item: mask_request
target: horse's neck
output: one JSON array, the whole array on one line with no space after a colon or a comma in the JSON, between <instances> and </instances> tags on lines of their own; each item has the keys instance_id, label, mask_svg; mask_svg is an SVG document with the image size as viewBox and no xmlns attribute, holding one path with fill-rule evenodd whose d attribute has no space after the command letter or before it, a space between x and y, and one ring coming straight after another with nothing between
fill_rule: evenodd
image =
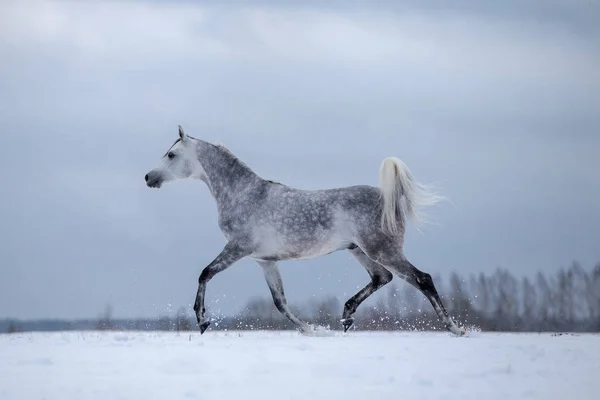
<instances>
[{"instance_id":1,"label":"horse's neck","mask_svg":"<svg viewBox=\"0 0 600 400\"><path fill-rule=\"evenodd\" d=\"M206 142L200 142L199 147L199 157L208 179L206 183L216 201L219 208L226 208L233 203L239 196L239 194L250 186L258 184L261 180L259 176L233 154L223 147L214 145Z\"/></svg>"}]
</instances>

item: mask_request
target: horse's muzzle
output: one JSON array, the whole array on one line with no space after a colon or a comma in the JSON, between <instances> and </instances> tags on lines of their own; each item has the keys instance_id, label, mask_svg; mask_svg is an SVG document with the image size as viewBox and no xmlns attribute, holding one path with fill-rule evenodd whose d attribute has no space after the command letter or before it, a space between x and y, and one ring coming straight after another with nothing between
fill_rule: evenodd
<instances>
[{"instance_id":1,"label":"horse's muzzle","mask_svg":"<svg viewBox=\"0 0 600 400\"><path fill-rule=\"evenodd\" d=\"M150 172L151 173L146 174L144 178L145 178L146 184L148 187L155 188L160 188L161 184L162 185L163 178L158 174Z\"/></svg>"}]
</instances>

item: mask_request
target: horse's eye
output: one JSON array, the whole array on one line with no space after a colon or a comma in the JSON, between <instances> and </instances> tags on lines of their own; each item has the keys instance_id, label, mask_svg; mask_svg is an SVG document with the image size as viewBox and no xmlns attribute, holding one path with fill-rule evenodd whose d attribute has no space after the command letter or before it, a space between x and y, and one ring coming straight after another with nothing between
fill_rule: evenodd
<instances>
[{"instance_id":1,"label":"horse's eye","mask_svg":"<svg viewBox=\"0 0 600 400\"><path fill-rule=\"evenodd\" d=\"M172 160L175 156L176 155L172 152L169 152L167 156L168 156L168 158Z\"/></svg>"}]
</instances>

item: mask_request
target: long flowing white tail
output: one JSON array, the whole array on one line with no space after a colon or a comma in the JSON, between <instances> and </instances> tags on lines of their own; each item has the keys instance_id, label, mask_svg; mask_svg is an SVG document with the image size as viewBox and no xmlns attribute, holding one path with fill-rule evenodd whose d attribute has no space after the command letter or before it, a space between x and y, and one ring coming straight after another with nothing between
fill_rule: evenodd
<instances>
[{"instance_id":1,"label":"long flowing white tail","mask_svg":"<svg viewBox=\"0 0 600 400\"><path fill-rule=\"evenodd\" d=\"M418 212L418 208L422 206L432 205L444 199L435 193L428 187L414 180L407 166L399 159L395 157L389 157L384 159L381 165L379 176L383 202L383 210L381 218L382 229L386 232L392 234L396 234L406 216L414 222L423 221L423 215Z\"/></svg>"}]
</instances>

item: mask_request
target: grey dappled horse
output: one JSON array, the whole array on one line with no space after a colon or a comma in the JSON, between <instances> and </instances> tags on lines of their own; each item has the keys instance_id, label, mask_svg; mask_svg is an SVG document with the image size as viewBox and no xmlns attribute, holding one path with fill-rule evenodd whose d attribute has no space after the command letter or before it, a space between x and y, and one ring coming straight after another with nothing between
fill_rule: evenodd
<instances>
[{"instance_id":1,"label":"grey dappled horse","mask_svg":"<svg viewBox=\"0 0 600 400\"><path fill-rule=\"evenodd\" d=\"M275 305L280 312L293 322L301 333L313 332L313 327L297 318L290 309L287 303L278 266L278 261L312 258L347 249L369 273L371 281L345 303L342 318L344 332L353 324L353 315L361 303L376 291L391 281L394 273L425 294L448 331L458 335L465 333L449 316L440 299L430 275L414 267L403 254L403 247L406 217L417 218L417 206L435 203L439 199L414 180L405 165L395 157L385 158L380 169L380 188L364 185L318 190L300 190L262 178L226 148L188 136L179 125L179 137L164 155L159 165L144 176L148 187L159 188L165 182L184 179L198 179L205 182L217 204L219 226L228 241L221 253L201 272L194 308L201 333L211 324L205 316L204 298L207 283L213 277L244 257L250 257L261 266Z\"/></svg>"}]
</instances>

